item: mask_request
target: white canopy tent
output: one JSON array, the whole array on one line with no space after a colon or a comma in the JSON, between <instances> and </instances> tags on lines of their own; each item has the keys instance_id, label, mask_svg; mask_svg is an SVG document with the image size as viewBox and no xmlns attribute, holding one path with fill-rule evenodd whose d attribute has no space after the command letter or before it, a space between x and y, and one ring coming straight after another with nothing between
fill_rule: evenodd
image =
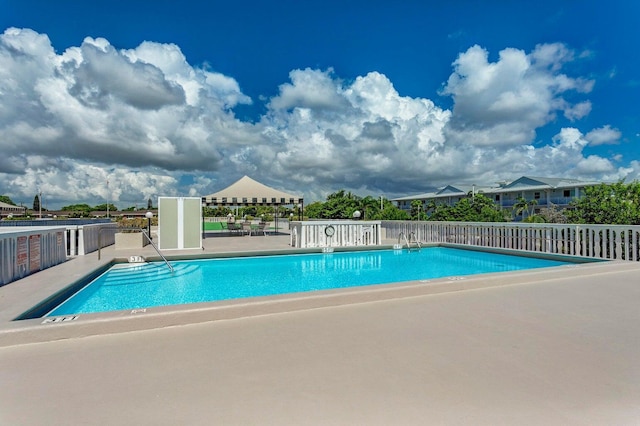
<instances>
[{"instance_id":1,"label":"white canopy tent","mask_svg":"<svg viewBox=\"0 0 640 426\"><path fill-rule=\"evenodd\" d=\"M245 175L245 176L226 188L215 193L202 197L202 203L208 207L229 206L263 206L267 205L276 207L276 215L275 217L277 229L277 208L281 205L300 205L301 212L304 207L303 197L298 195L293 195L267 186Z\"/></svg>"}]
</instances>

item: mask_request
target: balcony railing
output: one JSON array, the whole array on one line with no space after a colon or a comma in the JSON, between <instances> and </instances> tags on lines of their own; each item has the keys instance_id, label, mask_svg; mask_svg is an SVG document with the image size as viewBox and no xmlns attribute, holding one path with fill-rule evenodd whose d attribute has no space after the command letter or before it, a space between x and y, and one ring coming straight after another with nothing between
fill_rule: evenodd
<instances>
[{"instance_id":1,"label":"balcony railing","mask_svg":"<svg viewBox=\"0 0 640 426\"><path fill-rule=\"evenodd\" d=\"M541 206L545 207L551 204L564 207L568 206L575 197L553 197L548 200L548 202L546 198L537 199L537 206ZM519 201L515 200L502 200L502 202L496 200L496 204L503 207L503 208L508 207L512 207Z\"/></svg>"}]
</instances>

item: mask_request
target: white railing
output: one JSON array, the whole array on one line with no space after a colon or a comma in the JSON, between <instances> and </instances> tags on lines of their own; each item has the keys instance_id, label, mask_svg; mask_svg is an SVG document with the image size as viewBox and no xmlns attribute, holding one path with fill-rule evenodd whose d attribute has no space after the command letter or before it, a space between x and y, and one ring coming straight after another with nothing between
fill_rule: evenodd
<instances>
[{"instance_id":1,"label":"white railing","mask_svg":"<svg viewBox=\"0 0 640 426\"><path fill-rule=\"evenodd\" d=\"M11 232L0 233L0 286L1 286L31 274L63 262L67 259L66 250L65 228L51 228L39 227L27 229L17 229Z\"/></svg>"},{"instance_id":2,"label":"white railing","mask_svg":"<svg viewBox=\"0 0 640 426\"><path fill-rule=\"evenodd\" d=\"M81 230L82 250L77 254L83 255L97 251L100 245L103 247L115 244L115 234L117 231L117 224L115 223L108 224L84 225Z\"/></svg>"},{"instance_id":3,"label":"white railing","mask_svg":"<svg viewBox=\"0 0 640 426\"><path fill-rule=\"evenodd\" d=\"M551 253L573 255L603 259L610 259L634 261L640 260L640 226L636 225L551 224L523 223L441 222L407 221L383 221L387 239L396 239L402 233L415 232L419 241L430 243L450 243Z\"/></svg>"},{"instance_id":4,"label":"white railing","mask_svg":"<svg viewBox=\"0 0 640 426\"><path fill-rule=\"evenodd\" d=\"M66 253L70 256L85 255L96 251L100 248L115 244L115 234L117 231L117 223L101 224L88 224L76 226L69 226L66 228L68 249Z\"/></svg>"},{"instance_id":5,"label":"white railing","mask_svg":"<svg viewBox=\"0 0 640 426\"><path fill-rule=\"evenodd\" d=\"M307 221L291 222L290 245L297 248L330 247L367 246L376 246L382 244L381 231L381 221L365 221L335 220L333 221Z\"/></svg>"}]
</instances>

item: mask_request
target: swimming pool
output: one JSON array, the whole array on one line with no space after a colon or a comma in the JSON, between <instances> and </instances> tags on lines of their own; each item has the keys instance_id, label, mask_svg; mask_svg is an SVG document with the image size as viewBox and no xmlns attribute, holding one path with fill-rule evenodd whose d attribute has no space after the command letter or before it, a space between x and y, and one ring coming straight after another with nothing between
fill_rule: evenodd
<instances>
[{"instance_id":1,"label":"swimming pool","mask_svg":"<svg viewBox=\"0 0 640 426\"><path fill-rule=\"evenodd\" d=\"M568 262L439 247L432 247L418 251L398 250L383 250L313 254L281 255L182 261L173 262L174 274L161 261L142 264L117 264L91 282L70 298L50 312L47 316L53 316L135 309L283 294L409 281L426 280L438 278L566 265Z\"/></svg>"}]
</instances>

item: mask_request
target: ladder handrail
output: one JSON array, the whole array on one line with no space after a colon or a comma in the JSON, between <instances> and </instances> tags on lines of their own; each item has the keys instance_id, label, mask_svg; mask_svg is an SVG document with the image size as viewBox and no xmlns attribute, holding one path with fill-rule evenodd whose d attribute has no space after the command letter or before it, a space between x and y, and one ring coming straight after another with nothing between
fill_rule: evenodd
<instances>
[{"instance_id":1,"label":"ladder handrail","mask_svg":"<svg viewBox=\"0 0 640 426\"><path fill-rule=\"evenodd\" d=\"M117 229L119 230L138 231L142 233L147 239L152 246L167 265L172 273L174 272L174 269L170 263L166 258L160 251L158 247L153 242L146 230L142 228L132 227L123 227ZM98 248L98 260L102 259L101 258L101 250L100 237L100 233L103 229L100 229L98 237L99 241Z\"/></svg>"},{"instance_id":2,"label":"ladder handrail","mask_svg":"<svg viewBox=\"0 0 640 426\"><path fill-rule=\"evenodd\" d=\"M407 236L404 232L400 232L398 236L398 244L400 244L401 237L402 238L404 238L404 241L407 247L407 249L411 249L411 242L413 241L420 250L421 248L421 244L418 240L415 233L413 231L409 233L409 238L407 238Z\"/></svg>"},{"instance_id":3,"label":"ladder handrail","mask_svg":"<svg viewBox=\"0 0 640 426\"><path fill-rule=\"evenodd\" d=\"M147 230L142 229L141 231L147 238L149 242L156 251L164 261L167 265L173 274L174 270L172 266L166 258L160 251L159 249L152 240L146 231Z\"/></svg>"},{"instance_id":4,"label":"ladder handrail","mask_svg":"<svg viewBox=\"0 0 640 426\"><path fill-rule=\"evenodd\" d=\"M411 236L413 236L413 239L418 247L419 248L421 249L421 244L416 235L415 232L412 231L410 234L410 242L411 240Z\"/></svg>"}]
</instances>

